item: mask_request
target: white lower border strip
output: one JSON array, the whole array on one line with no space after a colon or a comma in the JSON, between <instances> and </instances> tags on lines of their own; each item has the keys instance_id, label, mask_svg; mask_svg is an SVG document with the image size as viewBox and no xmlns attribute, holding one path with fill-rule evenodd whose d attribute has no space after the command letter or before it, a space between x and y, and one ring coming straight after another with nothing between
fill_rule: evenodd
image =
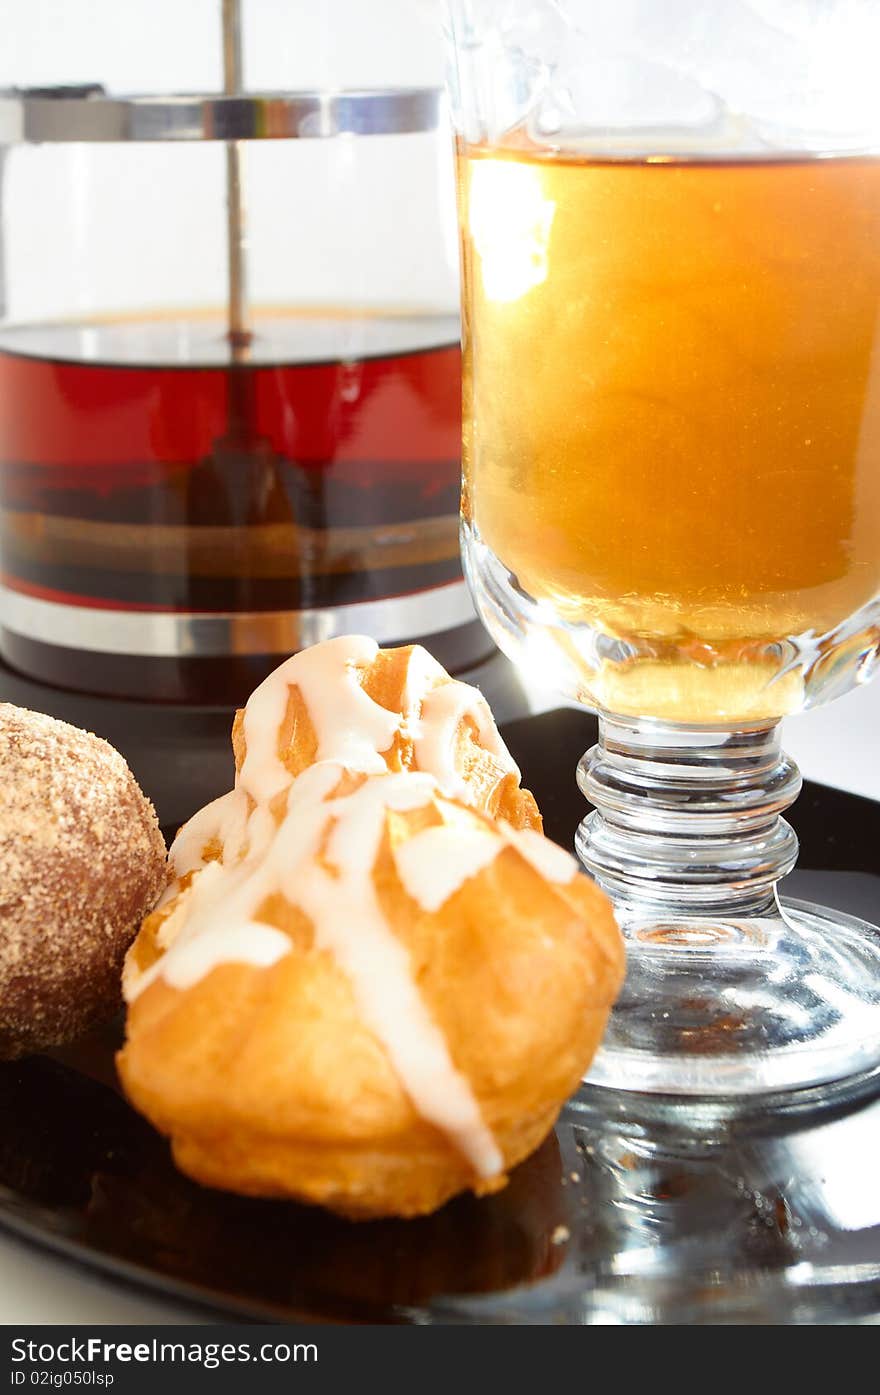
<instances>
[{"instance_id":1,"label":"white lower border strip","mask_svg":"<svg viewBox=\"0 0 880 1395\"><path fill-rule=\"evenodd\" d=\"M231 654L285 654L339 634L364 632L381 643L406 637L421 638L467 624L477 618L466 585L463 580L405 596L319 609L273 612L154 612L114 610L63 604L33 597L4 587L0 589L0 626L35 642L92 652L147 657L213 657Z\"/></svg>"}]
</instances>

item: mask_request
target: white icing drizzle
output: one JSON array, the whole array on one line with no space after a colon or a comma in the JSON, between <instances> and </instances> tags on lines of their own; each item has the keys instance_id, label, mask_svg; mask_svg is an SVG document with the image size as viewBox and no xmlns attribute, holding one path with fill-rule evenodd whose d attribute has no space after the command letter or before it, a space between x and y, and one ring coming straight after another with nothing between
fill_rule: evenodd
<instances>
[{"instance_id":1,"label":"white icing drizzle","mask_svg":"<svg viewBox=\"0 0 880 1395\"><path fill-rule=\"evenodd\" d=\"M468 880L492 862L505 844L495 831L467 826L435 825L419 832L397 847L394 853L396 869L406 892L427 912L435 912Z\"/></svg>"},{"instance_id":2,"label":"white icing drizzle","mask_svg":"<svg viewBox=\"0 0 880 1395\"><path fill-rule=\"evenodd\" d=\"M259 804L268 802L289 785L291 777L278 755L278 738L287 706L289 689L293 685L300 690L317 737L316 760L336 760L358 772L383 773L387 768L381 753L390 747L401 723L401 716L378 705L363 691L358 671L372 663L379 649L374 641L361 636L343 636L318 644L289 658L253 692L245 708L244 727L246 754L239 776L239 785Z\"/></svg>"},{"instance_id":3,"label":"white icing drizzle","mask_svg":"<svg viewBox=\"0 0 880 1395\"><path fill-rule=\"evenodd\" d=\"M425 648L416 644L410 651L401 703L402 714L401 733L414 740L422 734L421 712L423 703L428 692L439 683L447 680L448 676L443 668Z\"/></svg>"},{"instance_id":4,"label":"white icing drizzle","mask_svg":"<svg viewBox=\"0 0 880 1395\"><path fill-rule=\"evenodd\" d=\"M173 939L165 954L142 974L132 973L128 963L123 980L123 991L127 1002L133 1002L159 977L180 991L193 986L220 964L234 962L250 964L256 967L268 967L290 952L291 942L288 936L274 927L255 922L252 916L272 887L264 869L252 870L244 862L231 871L212 861L203 868L184 894L184 919L175 926L178 917L176 909L162 929L167 940L169 928L173 933Z\"/></svg>"},{"instance_id":5,"label":"white icing drizzle","mask_svg":"<svg viewBox=\"0 0 880 1395\"><path fill-rule=\"evenodd\" d=\"M492 1177L502 1170L503 1160L468 1081L453 1065L443 1033L431 1019L413 978L408 952L387 924L371 877L382 834L385 809L411 809L425 804L433 783L411 774L393 775L363 785L353 796L332 803L338 818L327 846L327 859L337 867L336 877L315 862L299 869L289 890L313 921L318 945L330 950L351 981L361 1017L385 1047L397 1075L421 1115L447 1134L481 1177Z\"/></svg>"},{"instance_id":6,"label":"white icing drizzle","mask_svg":"<svg viewBox=\"0 0 880 1395\"><path fill-rule=\"evenodd\" d=\"M579 865L574 857L561 847L533 829L514 830L507 822L502 822L503 833L508 842L547 880L559 884L567 884L573 880L579 870Z\"/></svg>"},{"instance_id":7,"label":"white icing drizzle","mask_svg":"<svg viewBox=\"0 0 880 1395\"><path fill-rule=\"evenodd\" d=\"M246 792L237 785L232 792L225 807L221 812L221 822L217 837L222 849L221 860L226 863L233 863L241 857L249 840L249 805Z\"/></svg>"},{"instance_id":8,"label":"white icing drizzle","mask_svg":"<svg viewBox=\"0 0 880 1395\"><path fill-rule=\"evenodd\" d=\"M154 909L160 910L179 894L181 880L186 874L200 870L205 866L204 851L214 838L220 839L227 812L235 801L237 792L234 790L202 807L179 830L169 850L168 861L172 877Z\"/></svg>"},{"instance_id":9,"label":"white icing drizzle","mask_svg":"<svg viewBox=\"0 0 880 1395\"><path fill-rule=\"evenodd\" d=\"M224 815L235 796L234 790L201 808L179 831L169 851L169 863L177 878L204 866L203 854L206 847L214 838L218 838L224 821Z\"/></svg>"},{"instance_id":10,"label":"white icing drizzle","mask_svg":"<svg viewBox=\"0 0 880 1395\"><path fill-rule=\"evenodd\" d=\"M221 860L227 864L237 861L246 850L250 854L267 845L274 830L274 821L268 808L259 805L249 812L248 798L243 789L237 787L203 807L180 829L169 851L168 858L172 879L156 906L158 911L178 895L182 878L205 867L204 851L215 839L221 847Z\"/></svg>"},{"instance_id":11,"label":"white icing drizzle","mask_svg":"<svg viewBox=\"0 0 880 1395\"><path fill-rule=\"evenodd\" d=\"M136 998L158 975L157 969L173 956L172 963L162 970L162 976L177 989L184 990L194 985L219 963L244 963L261 968L270 967L290 952L291 943L288 936L276 928L257 922L243 922L215 927L209 935L179 937L167 955L142 976L133 987L130 998Z\"/></svg>"},{"instance_id":12,"label":"white icing drizzle","mask_svg":"<svg viewBox=\"0 0 880 1395\"><path fill-rule=\"evenodd\" d=\"M291 905L300 907L312 922L317 947L329 950L349 978L362 1019L384 1046L401 1083L421 1115L448 1135L481 1177L495 1176L504 1163L467 1080L453 1065L443 1033L432 1020L413 978L408 952L387 923L375 890L373 872L388 809L407 810L424 806L437 791L428 775L408 773L367 780L351 795L329 799L345 770L336 763L323 763L311 767L289 786L288 811L267 850L230 867L210 862L190 885L186 918L165 955L143 975L126 984L126 997L132 1002L158 975L177 988L189 987L221 963L236 961L267 967L291 950L291 940L280 931L254 920L264 900L279 891ZM318 859L318 853L326 837L325 858L333 872Z\"/></svg>"},{"instance_id":13,"label":"white icing drizzle","mask_svg":"<svg viewBox=\"0 0 880 1395\"><path fill-rule=\"evenodd\" d=\"M246 824L246 855L248 860L261 857L268 849L275 835L276 827L276 821L270 809L264 805L256 805L251 812ZM224 857L224 862L231 860Z\"/></svg>"},{"instance_id":14,"label":"white icing drizzle","mask_svg":"<svg viewBox=\"0 0 880 1395\"><path fill-rule=\"evenodd\" d=\"M169 948L186 922L188 911L188 903L191 896L191 886L180 893L173 909L169 915L162 921L155 934L156 946L164 951Z\"/></svg>"},{"instance_id":15,"label":"white icing drizzle","mask_svg":"<svg viewBox=\"0 0 880 1395\"><path fill-rule=\"evenodd\" d=\"M467 716L475 722L480 745L495 757L505 770L519 777L519 771L498 732L486 701L477 688L452 680L434 686L426 695L421 706L419 732L413 744L418 768L433 775L444 792L468 802L468 789L462 774L456 766L456 735L461 721Z\"/></svg>"}]
</instances>

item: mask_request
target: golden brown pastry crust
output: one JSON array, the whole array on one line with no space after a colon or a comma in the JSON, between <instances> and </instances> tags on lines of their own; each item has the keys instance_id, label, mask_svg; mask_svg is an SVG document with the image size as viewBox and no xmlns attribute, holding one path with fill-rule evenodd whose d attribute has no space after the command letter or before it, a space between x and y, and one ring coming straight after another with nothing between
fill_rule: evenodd
<instances>
[{"instance_id":1,"label":"golden brown pastry crust","mask_svg":"<svg viewBox=\"0 0 880 1395\"><path fill-rule=\"evenodd\" d=\"M292 951L268 969L225 962L183 991L158 978L130 1006L126 1044L117 1061L130 1100L170 1138L180 1168L204 1184L257 1195L287 1196L328 1206L348 1216L413 1215L429 1212L460 1190L491 1191L504 1184L504 1176L481 1180L448 1138L419 1114L392 1067L384 1046L362 1022L350 981L329 952L316 949L309 917L277 895L262 906L259 918L290 936ZM464 883L434 912L425 911L403 888L391 850L430 822L451 822L480 831L493 827L486 817L437 795L424 810L389 811L372 880L388 924L406 948L423 1000L445 1037L453 1063L466 1076L509 1169L539 1145L595 1052L623 972L622 943L606 898L582 874L565 883L547 881L513 843ZM157 958L156 936L173 905L148 920L132 952L132 961L144 969Z\"/></svg>"}]
</instances>

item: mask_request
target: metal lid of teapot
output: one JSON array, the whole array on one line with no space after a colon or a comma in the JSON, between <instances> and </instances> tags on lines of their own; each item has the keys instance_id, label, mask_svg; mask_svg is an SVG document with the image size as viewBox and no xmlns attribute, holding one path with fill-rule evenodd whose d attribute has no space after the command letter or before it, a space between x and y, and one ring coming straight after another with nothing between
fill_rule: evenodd
<instances>
[{"instance_id":1,"label":"metal lid of teapot","mask_svg":"<svg viewBox=\"0 0 880 1395\"><path fill-rule=\"evenodd\" d=\"M247 141L273 139L311 139L347 135L363 136L416 133L434 130L440 123L443 100L442 88L426 87L383 89L313 90L228 94L113 95L98 84L91 85L0 89L0 144L195 141Z\"/></svg>"}]
</instances>

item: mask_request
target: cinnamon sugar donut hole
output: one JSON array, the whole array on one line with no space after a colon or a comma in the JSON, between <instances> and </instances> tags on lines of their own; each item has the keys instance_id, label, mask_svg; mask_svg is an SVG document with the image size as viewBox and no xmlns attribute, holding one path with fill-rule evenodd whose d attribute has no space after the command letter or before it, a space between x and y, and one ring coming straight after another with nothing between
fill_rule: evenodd
<instances>
[{"instance_id":1,"label":"cinnamon sugar donut hole","mask_svg":"<svg viewBox=\"0 0 880 1395\"><path fill-rule=\"evenodd\" d=\"M160 894L166 879L164 843L152 805L142 793L122 756L104 740L56 719L7 704L0 704L0 1059L11 1059L68 1042L95 1024L112 1016L121 1003L120 974L124 955L142 920Z\"/></svg>"}]
</instances>

